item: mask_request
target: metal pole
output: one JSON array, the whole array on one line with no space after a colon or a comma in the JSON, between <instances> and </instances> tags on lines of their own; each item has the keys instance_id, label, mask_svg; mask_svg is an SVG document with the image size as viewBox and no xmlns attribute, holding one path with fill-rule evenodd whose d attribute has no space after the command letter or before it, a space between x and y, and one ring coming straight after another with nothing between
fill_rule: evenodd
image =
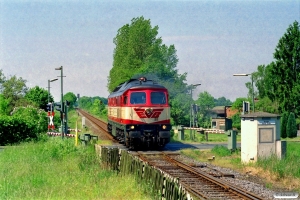
<instances>
[{"instance_id":1,"label":"metal pole","mask_svg":"<svg viewBox=\"0 0 300 200\"><path fill-rule=\"evenodd\" d=\"M62 112L64 110L63 105L63 66L61 66L61 108ZM62 139L64 138L64 134L63 123L63 117L62 117L61 122L61 133ZM63 116L64 113L62 113L62 115Z\"/></svg>"},{"instance_id":2,"label":"metal pole","mask_svg":"<svg viewBox=\"0 0 300 200\"><path fill-rule=\"evenodd\" d=\"M65 135L68 134L68 108L67 103L65 100L65 106L64 104L65 107L64 111L65 113L64 118L65 122L64 120L64 125Z\"/></svg>"},{"instance_id":3,"label":"metal pole","mask_svg":"<svg viewBox=\"0 0 300 200\"><path fill-rule=\"evenodd\" d=\"M192 114L193 116L193 128L194 126L194 121L195 121L193 113L193 103L191 104L190 113L190 139L193 140L193 137L191 128ZM191 88L191 97L193 101L193 96L192 95L193 91L193 87L196 87L202 84L193 84Z\"/></svg>"},{"instance_id":4,"label":"metal pole","mask_svg":"<svg viewBox=\"0 0 300 200\"><path fill-rule=\"evenodd\" d=\"M191 103L190 110L190 139L193 140L192 135L191 125L192 115L192 105ZM191 88L191 97L193 101L192 93L193 89L194 88ZM193 86L192 85L192 87L193 87Z\"/></svg>"},{"instance_id":5,"label":"metal pole","mask_svg":"<svg viewBox=\"0 0 300 200\"><path fill-rule=\"evenodd\" d=\"M252 88L252 98L253 110L253 114L255 112L255 108L254 99L254 90L253 79L253 75L251 74Z\"/></svg>"},{"instance_id":6,"label":"metal pole","mask_svg":"<svg viewBox=\"0 0 300 200\"><path fill-rule=\"evenodd\" d=\"M250 75L251 77L252 91L252 99L253 109L252 109L254 114L255 110L254 99L254 89L253 78L253 74L237 74L233 74L233 76L249 76Z\"/></svg>"},{"instance_id":7,"label":"metal pole","mask_svg":"<svg viewBox=\"0 0 300 200\"><path fill-rule=\"evenodd\" d=\"M50 101L50 80L48 78L48 104Z\"/></svg>"},{"instance_id":8,"label":"metal pole","mask_svg":"<svg viewBox=\"0 0 300 200\"><path fill-rule=\"evenodd\" d=\"M64 115L63 110L64 110L63 105L63 66L62 66L58 68L55 68L55 70L60 70L61 72L61 77L60 75L61 79L61 111L60 111L62 116L61 117L61 133L62 139L64 138L64 134L63 123L63 113Z\"/></svg>"}]
</instances>

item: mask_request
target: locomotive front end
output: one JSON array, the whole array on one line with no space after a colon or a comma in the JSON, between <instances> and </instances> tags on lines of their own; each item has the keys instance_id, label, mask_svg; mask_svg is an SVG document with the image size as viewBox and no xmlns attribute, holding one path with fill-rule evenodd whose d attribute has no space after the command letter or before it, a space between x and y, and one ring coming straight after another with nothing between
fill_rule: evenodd
<instances>
[{"instance_id":1,"label":"locomotive front end","mask_svg":"<svg viewBox=\"0 0 300 200\"><path fill-rule=\"evenodd\" d=\"M166 145L170 140L170 132L171 128L170 121L170 108L168 104L168 94L166 89L148 88L143 90L139 89L131 90L128 94L130 100L129 104L131 108L130 113L131 123L127 127L126 131L128 132L128 140L136 144L131 145L137 146L141 146L149 148L154 147L162 147Z\"/></svg>"},{"instance_id":2,"label":"locomotive front end","mask_svg":"<svg viewBox=\"0 0 300 200\"><path fill-rule=\"evenodd\" d=\"M108 131L122 143L124 143L129 149L138 149L142 147L149 149L159 147L164 147L170 140L170 132L171 128L170 121L170 108L168 102L168 91L165 87L143 77L139 79L132 79L118 86L114 92L108 97Z\"/></svg>"}]
</instances>

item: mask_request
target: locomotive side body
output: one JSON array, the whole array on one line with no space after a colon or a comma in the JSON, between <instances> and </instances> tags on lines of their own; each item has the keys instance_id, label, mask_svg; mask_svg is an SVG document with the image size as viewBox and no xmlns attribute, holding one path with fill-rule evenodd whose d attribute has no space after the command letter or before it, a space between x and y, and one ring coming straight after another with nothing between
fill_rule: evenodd
<instances>
[{"instance_id":1,"label":"locomotive side body","mask_svg":"<svg viewBox=\"0 0 300 200\"><path fill-rule=\"evenodd\" d=\"M132 149L136 149L140 147L145 147L149 148L165 146L170 140L170 132L171 128L170 121L170 108L168 104L168 92L166 88L151 81L149 81L144 77L140 79L133 79L117 87L108 97L108 130L114 137L118 139L120 143L124 143L128 147Z\"/></svg>"}]
</instances>

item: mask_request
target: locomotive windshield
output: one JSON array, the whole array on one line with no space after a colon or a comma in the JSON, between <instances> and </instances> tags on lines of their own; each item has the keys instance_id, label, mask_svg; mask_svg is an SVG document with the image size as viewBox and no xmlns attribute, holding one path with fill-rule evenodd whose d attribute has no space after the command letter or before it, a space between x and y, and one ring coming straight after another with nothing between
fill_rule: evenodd
<instances>
[{"instance_id":1,"label":"locomotive windshield","mask_svg":"<svg viewBox=\"0 0 300 200\"><path fill-rule=\"evenodd\" d=\"M133 92L132 94L131 92L130 103L133 104L145 104L146 102L146 96L145 92Z\"/></svg>"},{"instance_id":2,"label":"locomotive windshield","mask_svg":"<svg viewBox=\"0 0 300 200\"><path fill-rule=\"evenodd\" d=\"M166 97L164 92L151 92L151 104L165 104L166 102Z\"/></svg>"}]
</instances>

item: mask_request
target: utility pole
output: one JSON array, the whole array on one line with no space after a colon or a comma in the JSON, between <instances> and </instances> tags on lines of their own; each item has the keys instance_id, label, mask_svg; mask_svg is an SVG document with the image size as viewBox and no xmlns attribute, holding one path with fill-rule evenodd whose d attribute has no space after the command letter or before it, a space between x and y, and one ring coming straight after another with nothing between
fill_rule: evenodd
<instances>
[{"instance_id":1,"label":"utility pole","mask_svg":"<svg viewBox=\"0 0 300 200\"><path fill-rule=\"evenodd\" d=\"M252 108L254 114L255 110L255 106L254 99L254 91L253 78L253 74L233 74L233 76L251 76L252 91L252 100L253 108L252 106L253 110Z\"/></svg>"},{"instance_id":2,"label":"utility pole","mask_svg":"<svg viewBox=\"0 0 300 200\"><path fill-rule=\"evenodd\" d=\"M64 128L63 123L64 125L63 121L63 117L64 113L63 112L64 109L63 106L64 108L63 103L63 76L64 78L63 73L63 66L62 66L58 68L55 68L55 70L60 70L61 72L61 76L57 76L60 77L61 77L61 107L62 111L61 116L62 114L61 121L61 134L63 140L64 137L64 130L63 126Z\"/></svg>"},{"instance_id":3,"label":"utility pole","mask_svg":"<svg viewBox=\"0 0 300 200\"><path fill-rule=\"evenodd\" d=\"M48 103L50 103L50 82L55 82L53 81L59 80L57 78L55 79L53 79L49 80L48 78Z\"/></svg>"},{"instance_id":4,"label":"utility pole","mask_svg":"<svg viewBox=\"0 0 300 200\"><path fill-rule=\"evenodd\" d=\"M194 127L194 121L195 121L193 113L193 102L190 107L190 139L193 140L192 132L191 128L192 122L191 124L192 120L192 115L193 117L193 129ZM196 88L198 86L202 84L193 84L191 88L191 97L193 101L193 95L192 97L194 87Z\"/></svg>"}]
</instances>

